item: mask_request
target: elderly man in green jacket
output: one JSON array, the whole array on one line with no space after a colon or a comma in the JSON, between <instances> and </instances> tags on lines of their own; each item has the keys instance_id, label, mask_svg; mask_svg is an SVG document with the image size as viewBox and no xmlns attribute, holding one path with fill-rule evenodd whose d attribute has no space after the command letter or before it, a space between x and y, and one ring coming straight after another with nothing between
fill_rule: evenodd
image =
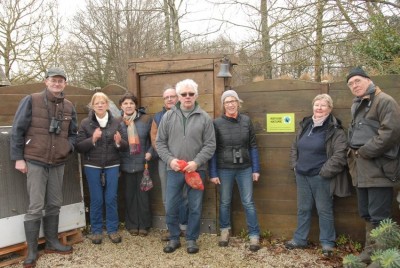
<instances>
[{"instance_id":1,"label":"elderly man in green jacket","mask_svg":"<svg viewBox=\"0 0 400 268\"><path fill-rule=\"evenodd\" d=\"M391 217L393 194L393 186L399 181L399 153L400 131L400 108L398 104L392 97L385 93L377 86L373 82L365 71L360 67L356 67L350 71L347 77L347 84L355 98L351 107L352 121L349 130L349 143L350 149L348 155L348 161L353 183L357 190L359 214L366 222L366 243L363 251L359 256L362 261L366 263L371 262L370 255L374 249L374 245L369 236L371 230L379 225L380 221Z\"/></svg>"}]
</instances>

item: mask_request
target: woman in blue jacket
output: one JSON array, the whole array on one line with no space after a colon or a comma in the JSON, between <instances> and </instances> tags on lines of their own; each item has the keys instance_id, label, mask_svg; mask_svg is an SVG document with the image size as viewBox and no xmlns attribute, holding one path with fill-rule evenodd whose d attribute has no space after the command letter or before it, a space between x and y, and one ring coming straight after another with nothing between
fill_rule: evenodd
<instances>
[{"instance_id":1,"label":"woman in blue jacket","mask_svg":"<svg viewBox=\"0 0 400 268\"><path fill-rule=\"evenodd\" d=\"M251 121L248 116L239 113L240 102L242 102L234 90L228 90L223 93L221 98L224 114L220 117L214 120L214 124L216 139L216 150L214 156L209 162L210 180L215 184L220 184L220 213L219 217L221 234L219 242L219 246L224 247L228 245L230 235L231 223L230 209L231 205L233 184L237 182L242 204L246 214L246 218L250 241L250 251L256 251L260 249L259 240L259 235L260 231L255 206L253 199L253 183L258 181L260 173L259 159L255 132Z\"/></svg>"}]
</instances>

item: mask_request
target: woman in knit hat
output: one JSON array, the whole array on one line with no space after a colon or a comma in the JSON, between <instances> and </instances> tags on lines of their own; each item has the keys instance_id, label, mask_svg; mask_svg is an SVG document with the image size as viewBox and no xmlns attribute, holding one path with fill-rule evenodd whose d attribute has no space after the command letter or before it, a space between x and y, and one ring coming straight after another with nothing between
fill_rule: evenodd
<instances>
[{"instance_id":1,"label":"woman in knit hat","mask_svg":"<svg viewBox=\"0 0 400 268\"><path fill-rule=\"evenodd\" d=\"M255 132L250 118L246 115L239 113L239 108L242 101L234 90L227 90L222 94L221 101L223 108L223 115L214 120L214 124L217 148L213 157L209 162L209 170L211 181L215 184L220 184L220 213L219 218L221 235L219 242L219 246L226 247L229 241L231 225L231 217L230 212L233 184L237 183L242 203L246 214L246 218L250 241L250 251L256 251L260 249L259 238L260 231L255 206L253 199L253 183L258 181L260 174L260 169L258 152Z\"/></svg>"}]
</instances>

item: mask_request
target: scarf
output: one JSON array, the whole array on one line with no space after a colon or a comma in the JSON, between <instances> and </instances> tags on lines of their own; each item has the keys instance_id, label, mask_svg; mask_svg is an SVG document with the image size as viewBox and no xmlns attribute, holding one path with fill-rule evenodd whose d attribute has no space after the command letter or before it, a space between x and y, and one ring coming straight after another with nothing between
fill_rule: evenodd
<instances>
[{"instance_id":1,"label":"scarf","mask_svg":"<svg viewBox=\"0 0 400 268\"><path fill-rule=\"evenodd\" d=\"M96 113L95 115L97 120L101 128L102 128L106 127L108 120L108 118L109 116L107 111L105 115L103 118L98 117Z\"/></svg>"},{"instance_id":2,"label":"scarf","mask_svg":"<svg viewBox=\"0 0 400 268\"><path fill-rule=\"evenodd\" d=\"M353 99L353 104L351 108L351 112L353 119L355 115L355 112L361 103L364 99L368 100L369 102L367 109L369 110L369 108L371 105L371 95L375 93L376 89L376 86L371 82L364 95L360 97L357 97Z\"/></svg>"},{"instance_id":3,"label":"scarf","mask_svg":"<svg viewBox=\"0 0 400 268\"><path fill-rule=\"evenodd\" d=\"M130 149L130 154L138 154L141 152L140 141L139 137L134 121L137 115L137 114L136 110L132 115L123 117L124 123L127 125L128 141Z\"/></svg>"},{"instance_id":4,"label":"scarf","mask_svg":"<svg viewBox=\"0 0 400 268\"><path fill-rule=\"evenodd\" d=\"M322 126L324 122L329 115L329 114L325 116L320 118L314 118L316 117L312 116L313 123L313 127L315 127Z\"/></svg>"}]
</instances>

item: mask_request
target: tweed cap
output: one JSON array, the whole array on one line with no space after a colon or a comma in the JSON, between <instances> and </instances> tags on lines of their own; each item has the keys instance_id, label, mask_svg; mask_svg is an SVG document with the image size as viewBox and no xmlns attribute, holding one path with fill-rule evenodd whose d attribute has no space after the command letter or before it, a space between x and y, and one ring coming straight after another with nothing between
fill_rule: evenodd
<instances>
[{"instance_id":1,"label":"tweed cap","mask_svg":"<svg viewBox=\"0 0 400 268\"><path fill-rule=\"evenodd\" d=\"M52 67L50 68L49 68L46 74L46 78L56 76L60 76L64 77L65 80L67 80L66 74L65 74L64 70L58 67Z\"/></svg>"}]
</instances>

